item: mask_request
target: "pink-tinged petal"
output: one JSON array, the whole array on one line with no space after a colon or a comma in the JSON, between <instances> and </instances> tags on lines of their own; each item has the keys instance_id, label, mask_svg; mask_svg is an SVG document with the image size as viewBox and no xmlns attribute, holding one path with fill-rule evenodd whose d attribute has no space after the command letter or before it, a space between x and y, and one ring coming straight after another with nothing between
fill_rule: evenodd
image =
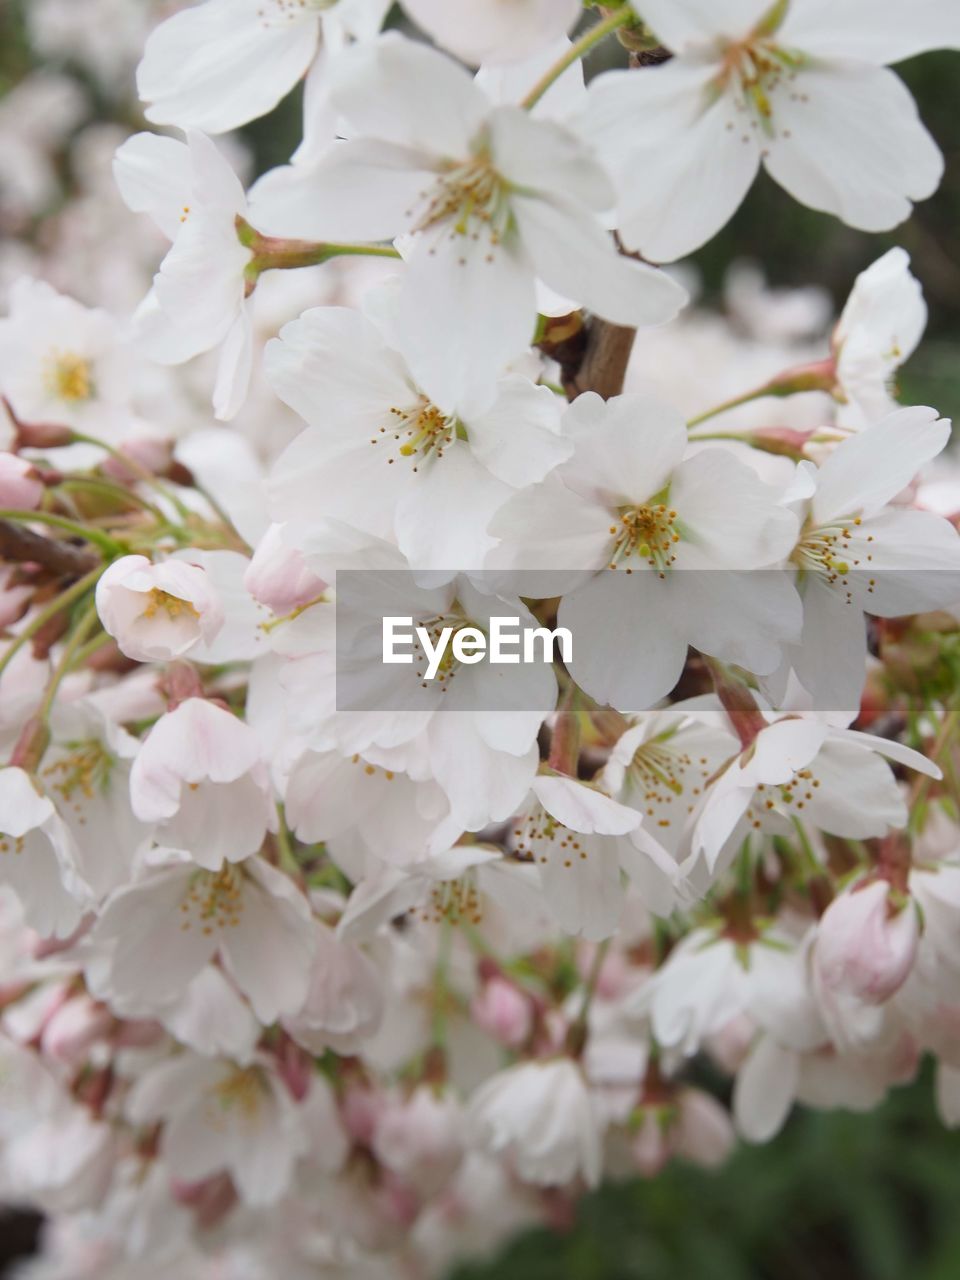
<instances>
[{"instance_id":1,"label":"pink-tinged petal","mask_svg":"<svg viewBox=\"0 0 960 1280\"><path fill-rule=\"evenodd\" d=\"M267 1026L282 1014L292 1014L299 1010L306 996L315 942L312 926L302 911L253 884L247 884L244 889L243 912L240 924L222 935L221 948L230 972L240 988L248 997L258 1018Z\"/></svg>"}]
</instances>

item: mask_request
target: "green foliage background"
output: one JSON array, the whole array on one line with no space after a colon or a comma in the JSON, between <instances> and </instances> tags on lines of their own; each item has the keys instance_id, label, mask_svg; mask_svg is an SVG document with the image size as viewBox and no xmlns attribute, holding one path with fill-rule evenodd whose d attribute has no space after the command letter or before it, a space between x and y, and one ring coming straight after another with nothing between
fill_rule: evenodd
<instances>
[{"instance_id":1,"label":"green foliage background","mask_svg":"<svg viewBox=\"0 0 960 1280\"><path fill-rule=\"evenodd\" d=\"M454 1280L960 1280L960 1137L943 1129L933 1110L931 1072L926 1069L914 1086L896 1091L882 1108L868 1115L797 1112L776 1142L761 1148L742 1147L724 1169L712 1175L684 1165L672 1165L656 1178L606 1187L581 1202L574 1227L565 1234L533 1232L484 1265L462 1268ZM760 261L773 285L822 283L841 305L856 274L894 243L906 247L931 307L927 340L900 377L904 400L935 405L944 414L960 418L960 59L955 53L926 55L898 68L917 98L922 115L945 154L947 169L941 189L905 224L886 236L867 236L795 203L763 176L731 223L696 259L706 282L706 302L719 304L723 275L731 260L747 257ZM296 93L272 115L246 130L260 170L285 160L298 140L299 104ZM0 96L31 67L22 31L23 0L0 0ZM617 46L609 41L603 57L617 60Z\"/></svg>"}]
</instances>

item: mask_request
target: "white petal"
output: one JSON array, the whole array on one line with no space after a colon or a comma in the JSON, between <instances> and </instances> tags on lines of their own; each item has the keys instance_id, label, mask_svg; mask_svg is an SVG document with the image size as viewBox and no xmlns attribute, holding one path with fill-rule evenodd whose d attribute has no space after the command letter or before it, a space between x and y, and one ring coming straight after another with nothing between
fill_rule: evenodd
<instances>
[{"instance_id":1,"label":"white petal","mask_svg":"<svg viewBox=\"0 0 960 1280\"><path fill-rule=\"evenodd\" d=\"M532 271L508 241L496 246L460 235L445 225L418 238L403 281L399 321L407 336L406 356L416 382L432 401L448 412L459 412L466 420L489 407L496 395L496 381L506 365L526 350L532 338L536 312Z\"/></svg>"},{"instance_id":2,"label":"white petal","mask_svg":"<svg viewBox=\"0 0 960 1280\"><path fill-rule=\"evenodd\" d=\"M899 494L923 466L942 451L950 437L950 422L938 418L935 410L923 406L897 410L869 429L845 440L834 450L820 468L816 477L817 486L812 505L815 522L823 524L861 514L871 515Z\"/></svg>"},{"instance_id":3,"label":"white petal","mask_svg":"<svg viewBox=\"0 0 960 1280\"><path fill-rule=\"evenodd\" d=\"M760 1143L770 1140L781 1128L795 1099L799 1077L799 1059L797 1054L781 1047L768 1036L763 1036L754 1047L747 1060L738 1073L734 1089L733 1107L738 1130L748 1141Z\"/></svg>"},{"instance_id":4,"label":"white petal","mask_svg":"<svg viewBox=\"0 0 960 1280\"><path fill-rule=\"evenodd\" d=\"M625 245L655 262L670 262L686 255L712 238L738 208L758 171L761 151L754 132L743 127L743 116L731 95L709 96L707 84L715 68L701 63L686 64L676 59L657 68L645 68L642 74L612 72L598 78L589 89L590 103L586 119L588 137L597 135L605 158L613 165L618 187L617 224Z\"/></svg>"},{"instance_id":5,"label":"white petal","mask_svg":"<svg viewBox=\"0 0 960 1280\"><path fill-rule=\"evenodd\" d=\"M832 0L806 0L802 5L790 5L778 36L786 47L794 47L821 58L849 58L880 64L894 63L932 49L960 47L960 11L953 0L910 0L909 21L904 21L904 12L898 0L845 0L841 7Z\"/></svg>"},{"instance_id":6,"label":"white petal","mask_svg":"<svg viewBox=\"0 0 960 1280\"><path fill-rule=\"evenodd\" d=\"M218 420L229 421L240 411L246 399L253 367L253 336L251 320L247 309L243 308L234 321L224 340L220 353L213 397L214 414Z\"/></svg>"},{"instance_id":7,"label":"white petal","mask_svg":"<svg viewBox=\"0 0 960 1280\"><path fill-rule=\"evenodd\" d=\"M281 166L263 175L249 193L249 218L258 229L270 235L349 242L389 240L411 227L412 213L435 180L425 153L378 139L362 139L335 143L313 167Z\"/></svg>"},{"instance_id":8,"label":"white petal","mask_svg":"<svg viewBox=\"0 0 960 1280\"><path fill-rule=\"evenodd\" d=\"M640 814L613 800L598 790L570 778L545 775L535 779L532 788L545 809L567 827L577 832L622 835L635 830L640 824Z\"/></svg>"},{"instance_id":9,"label":"white petal","mask_svg":"<svg viewBox=\"0 0 960 1280\"><path fill-rule=\"evenodd\" d=\"M189 149L186 144L176 139L148 133L139 133L127 139L116 152L113 163L114 178L125 202L133 212L148 214L159 228L170 240L174 240L181 228L184 208L189 207L193 183Z\"/></svg>"},{"instance_id":10,"label":"white petal","mask_svg":"<svg viewBox=\"0 0 960 1280\"><path fill-rule=\"evenodd\" d=\"M605 170L594 157L591 150L568 129L551 121L539 120L518 107L502 106L492 111L488 124L492 157L498 173L525 193L540 195L599 211L611 208L615 199L615 193Z\"/></svg>"},{"instance_id":11,"label":"white petal","mask_svg":"<svg viewBox=\"0 0 960 1280\"><path fill-rule=\"evenodd\" d=\"M547 904L565 932L581 935L591 941L599 941L612 935L617 930L623 897L620 879L620 867L615 842L585 836L579 843L580 849L562 848L558 839L537 846L537 865Z\"/></svg>"},{"instance_id":12,"label":"white petal","mask_svg":"<svg viewBox=\"0 0 960 1280\"><path fill-rule=\"evenodd\" d=\"M769 173L795 198L816 209L831 213L853 227L870 231L889 230L911 215L911 201L931 196L942 176L943 160L937 146L921 122L909 91L894 73L886 69L845 63L803 68L787 92L777 94L773 104L776 132L764 161Z\"/></svg>"},{"instance_id":13,"label":"white petal","mask_svg":"<svg viewBox=\"0 0 960 1280\"><path fill-rule=\"evenodd\" d=\"M684 289L665 272L619 254L612 239L592 214L570 203L517 195L511 201L527 254L539 277L549 286L611 322L635 327L662 324L674 318L689 298Z\"/></svg>"},{"instance_id":14,"label":"white petal","mask_svg":"<svg viewBox=\"0 0 960 1280\"><path fill-rule=\"evenodd\" d=\"M497 478L517 489L540 481L555 466L569 458L573 446L559 432L560 401L556 394L517 375L511 375L501 381L496 401L489 410L468 422L468 434L471 452Z\"/></svg>"},{"instance_id":15,"label":"white petal","mask_svg":"<svg viewBox=\"0 0 960 1280\"><path fill-rule=\"evenodd\" d=\"M440 44L468 63L477 64L492 61L513 61L527 56L571 28L580 12L580 0L525 0L505 6L497 0L465 0L454 9L447 0L404 0L404 7L413 19Z\"/></svg>"},{"instance_id":16,"label":"white petal","mask_svg":"<svg viewBox=\"0 0 960 1280\"><path fill-rule=\"evenodd\" d=\"M568 665L577 684L600 704L607 704L627 714L647 709L675 687L687 657L687 640L678 626L671 600L677 585L660 579L655 573L643 571L629 575L617 570L597 574L589 583L563 598L558 615L559 624L570 629L573 641L573 658Z\"/></svg>"},{"instance_id":17,"label":"white petal","mask_svg":"<svg viewBox=\"0 0 960 1280\"><path fill-rule=\"evenodd\" d=\"M269 112L305 73L316 51L320 21L305 11L304 21L266 21L259 0L209 0L173 15L150 34L137 74L137 89L142 100L148 103L147 118L156 123L198 127L213 133L225 132Z\"/></svg>"},{"instance_id":18,"label":"white petal","mask_svg":"<svg viewBox=\"0 0 960 1280\"><path fill-rule=\"evenodd\" d=\"M466 71L451 58L416 41L391 32L374 42L358 44L337 60L333 94L334 104L345 119L350 137L369 136L453 159L464 159L491 105Z\"/></svg>"},{"instance_id":19,"label":"white petal","mask_svg":"<svg viewBox=\"0 0 960 1280\"><path fill-rule=\"evenodd\" d=\"M714 0L635 0L634 7L662 43L675 52L681 52L689 46L710 45L716 37L738 38L748 34L770 8L766 0L723 0L722 4Z\"/></svg>"},{"instance_id":20,"label":"white petal","mask_svg":"<svg viewBox=\"0 0 960 1280\"><path fill-rule=\"evenodd\" d=\"M439 458L430 459L420 467L416 480L397 504L395 530L398 545L414 569L457 571L482 568L487 554L496 542L486 531L494 514L511 493L509 487L490 474L474 457L471 450L461 441L454 441Z\"/></svg>"},{"instance_id":21,"label":"white petal","mask_svg":"<svg viewBox=\"0 0 960 1280\"><path fill-rule=\"evenodd\" d=\"M313 308L282 328L279 337L267 343L264 359L266 376L276 394L305 420L343 442L347 432L366 442L386 421L391 408L406 408L415 398L403 360L387 347L375 325L360 312L346 307ZM283 470L282 454L273 474Z\"/></svg>"}]
</instances>

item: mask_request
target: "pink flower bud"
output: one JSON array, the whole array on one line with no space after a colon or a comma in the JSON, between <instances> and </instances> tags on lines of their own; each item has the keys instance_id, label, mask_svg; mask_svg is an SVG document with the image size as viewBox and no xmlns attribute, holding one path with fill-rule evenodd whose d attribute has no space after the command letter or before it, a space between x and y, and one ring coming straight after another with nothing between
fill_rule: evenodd
<instances>
[{"instance_id":1,"label":"pink flower bud","mask_svg":"<svg viewBox=\"0 0 960 1280\"><path fill-rule=\"evenodd\" d=\"M256 600L278 614L284 615L317 598L325 590L326 583L309 568L300 552L283 544L280 525L271 525L261 540L245 573L244 586Z\"/></svg>"},{"instance_id":2,"label":"pink flower bud","mask_svg":"<svg viewBox=\"0 0 960 1280\"><path fill-rule=\"evenodd\" d=\"M10 509L32 510L38 507L44 491L44 486L35 468L29 461L7 452L0 452L0 506Z\"/></svg>"},{"instance_id":3,"label":"pink flower bud","mask_svg":"<svg viewBox=\"0 0 960 1280\"><path fill-rule=\"evenodd\" d=\"M112 1015L105 1007L84 996L69 1000L58 1008L47 1021L41 1037L41 1047L43 1052L55 1060L73 1067L81 1065L93 1044L107 1036L113 1023Z\"/></svg>"},{"instance_id":4,"label":"pink flower bud","mask_svg":"<svg viewBox=\"0 0 960 1280\"><path fill-rule=\"evenodd\" d=\"M131 460L133 467L126 466L121 458L114 455L107 457L101 465L103 472L122 484L130 484L140 478L140 473L145 470L155 475L164 475L169 470L173 455L173 442L169 439L154 437L142 437L125 442L120 448L120 453Z\"/></svg>"},{"instance_id":5,"label":"pink flower bud","mask_svg":"<svg viewBox=\"0 0 960 1280\"><path fill-rule=\"evenodd\" d=\"M494 977L474 998L471 1005L471 1013L475 1023L502 1044L508 1047L518 1047L528 1038L532 1025L532 1009L529 1001L514 985L499 977Z\"/></svg>"},{"instance_id":6,"label":"pink flower bud","mask_svg":"<svg viewBox=\"0 0 960 1280\"><path fill-rule=\"evenodd\" d=\"M348 1134L357 1144L370 1145L378 1123L385 1110L387 1103L383 1095L358 1085L351 1085L345 1091L341 1107L341 1119Z\"/></svg>"},{"instance_id":7,"label":"pink flower bud","mask_svg":"<svg viewBox=\"0 0 960 1280\"><path fill-rule=\"evenodd\" d=\"M898 910L890 901L888 881L877 880L861 888L857 887L838 896L824 914L819 924L814 959L820 979L826 988L836 993L853 996L868 1003L882 1003L891 997L905 981L913 967L918 941L918 916L912 900Z\"/></svg>"}]
</instances>

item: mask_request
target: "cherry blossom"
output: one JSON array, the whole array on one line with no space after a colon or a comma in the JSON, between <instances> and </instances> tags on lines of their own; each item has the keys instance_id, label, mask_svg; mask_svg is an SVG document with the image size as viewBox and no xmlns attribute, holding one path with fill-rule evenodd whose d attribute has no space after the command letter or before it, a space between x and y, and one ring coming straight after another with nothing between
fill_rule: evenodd
<instances>
[{"instance_id":1,"label":"cherry blossom","mask_svg":"<svg viewBox=\"0 0 960 1280\"><path fill-rule=\"evenodd\" d=\"M392 33L340 59L332 97L349 135L306 174L281 175L291 186L274 220L268 216L278 197L261 184L262 206L253 205L257 225L273 234L380 240L411 232L414 238L399 297L399 323L407 338L410 368L426 395L443 404L486 408L497 376L530 342L535 324L534 278L621 324L658 324L674 316L686 298L682 289L663 273L618 255L598 216L614 201L607 176L567 129L508 106L494 106L463 70L443 56Z\"/></svg>"},{"instance_id":2,"label":"cherry blossom","mask_svg":"<svg viewBox=\"0 0 960 1280\"><path fill-rule=\"evenodd\" d=\"M860 7L839 19L818 0L769 5L763 0L706 5L695 1L674 5L663 0L638 0L637 11L675 56L643 77L613 70L595 80L581 127L613 170L618 184L618 227L627 244L655 261L674 261L712 238L738 208L761 166L796 199L866 231L888 230L909 216L913 202L929 197L939 184L944 160L919 119L913 99L899 78L884 65L938 44L955 45L960 37L955 13L914 31L891 14L886 24Z\"/></svg>"},{"instance_id":3,"label":"cherry blossom","mask_svg":"<svg viewBox=\"0 0 960 1280\"><path fill-rule=\"evenodd\" d=\"M144 556L128 556L114 562L98 581L96 597L99 616L106 631L116 639L123 653L139 661L162 661L185 655L200 639L212 641L223 625L224 615L222 606L203 569L175 559L153 564Z\"/></svg>"}]
</instances>

